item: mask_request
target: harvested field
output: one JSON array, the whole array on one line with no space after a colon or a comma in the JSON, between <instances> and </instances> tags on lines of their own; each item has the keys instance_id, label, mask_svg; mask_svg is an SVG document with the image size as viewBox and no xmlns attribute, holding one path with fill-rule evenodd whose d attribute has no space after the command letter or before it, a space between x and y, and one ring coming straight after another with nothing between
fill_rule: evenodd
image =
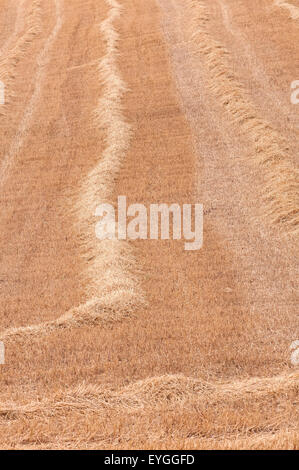
<instances>
[{"instance_id":1,"label":"harvested field","mask_svg":"<svg viewBox=\"0 0 299 470\"><path fill-rule=\"evenodd\" d=\"M265 0L0 0L0 80L3 84L5 101L0 105L1 135L0 186L1 190L0 339L5 349L5 360L0 366L0 448L5 449L299 449L298 271L299 183L298 172L299 136L299 105L291 102L292 85L298 78L299 2ZM134 203L148 208L152 204L203 205L203 246L197 250L185 250L185 239L119 238L100 240L96 235L100 204L117 206L119 196L126 196L127 207ZM121 220L115 225L121 234Z\"/></svg>"}]
</instances>

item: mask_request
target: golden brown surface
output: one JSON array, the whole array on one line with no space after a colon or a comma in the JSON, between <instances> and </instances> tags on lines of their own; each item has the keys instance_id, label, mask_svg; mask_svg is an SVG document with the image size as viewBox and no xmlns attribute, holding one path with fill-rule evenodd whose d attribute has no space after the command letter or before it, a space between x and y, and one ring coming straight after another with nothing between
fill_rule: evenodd
<instances>
[{"instance_id":1,"label":"golden brown surface","mask_svg":"<svg viewBox=\"0 0 299 470\"><path fill-rule=\"evenodd\" d=\"M0 108L1 138L0 186L1 190L0 337L6 348L5 364L0 366L0 448L86 448L244 449L298 448L298 369L290 363L289 345L298 338L297 260L298 208L298 108L290 102L290 83L297 79L299 20L282 3L269 0L22 0L0 2L0 78L6 85L7 103ZM95 207L106 200L115 203L118 195L126 195L129 203L204 203L204 247L199 251L184 252L183 241L98 241L95 236Z\"/></svg>"}]
</instances>

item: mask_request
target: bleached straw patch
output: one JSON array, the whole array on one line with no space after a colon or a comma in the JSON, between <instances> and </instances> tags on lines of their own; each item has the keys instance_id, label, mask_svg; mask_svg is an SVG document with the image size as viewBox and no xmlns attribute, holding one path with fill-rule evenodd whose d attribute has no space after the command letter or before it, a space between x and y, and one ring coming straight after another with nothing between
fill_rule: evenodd
<instances>
[{"instance_id":1,"label":"bleached straw patch","mask_svg":"<svg viewBox=\"0 0 299 470\"><path fill-rule=\"evenodd\" d=\"M287 148L287 144L265 119L260 117L254 105L246 95L245 91L232 70L229 61L229 52L213 37L210 15L208 9L205 4L192 0L185 0L184 5L184 10L186 14L186 24L196 53L200 53L205 60L210 78L210 89L223 107L232 121L236 122L245 137L250 139L255 151L251 156L250 163L258 165L263 181L263 186L260 190L262 199L261 207L271 224L281 228L286 233L293 234L298 233L299 219L299 180L298 169L293 166Z\"/></svg>"},{"instance_id":2,"label":"bleached straw patch","mask_svg":"<svg viewBox=\"0 0 299 470\"><path fill-rule=\"evenodd\" d=\"M292 365L297 366L299 365L299 340L294 340L290 346L291 355L290 360Z\"/></svg>"},{"instance_id":3,"label":"bleached straw patch","mask_svg":"<svg viewBox=\"0 0 299 470\"><path fill-rule=\"evenodd\" d=\"M297 20L295 19L299 19L299 8L296 6L288 2L286 2L283 0L275 0L275 5L277 6L288 10L291 18Z\"/></svg>"}]
</instances>

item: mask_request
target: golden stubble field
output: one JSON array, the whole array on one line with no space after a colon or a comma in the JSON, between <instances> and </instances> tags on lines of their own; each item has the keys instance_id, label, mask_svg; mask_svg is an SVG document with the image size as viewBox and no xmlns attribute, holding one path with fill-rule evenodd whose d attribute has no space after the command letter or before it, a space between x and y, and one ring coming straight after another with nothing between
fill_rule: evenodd
<instances>
[{"instance_id":1,"label":"golden stubble field","mask_svg":"<svg viewBox=\"0 0 299 470\"><path fill-rule=\"evenodd\" d=\"M99 448L104 449L298 449L298 366L290 363L290 344L298 338L298 194L299 108L290 102L291 83L298 78L299 3L262 0L0 0L0 79L5 86L5 105L0 105L1 137L0 185L1 189L0 340L5 344L5 364L0 365L0 448L41 449ZM200 251L184 251L183 240L99 241L95 235L95 207L104 202L116 203L118 195L126 195L129 203L204 203L204 245Z\"/></svg>"}]
</instances>

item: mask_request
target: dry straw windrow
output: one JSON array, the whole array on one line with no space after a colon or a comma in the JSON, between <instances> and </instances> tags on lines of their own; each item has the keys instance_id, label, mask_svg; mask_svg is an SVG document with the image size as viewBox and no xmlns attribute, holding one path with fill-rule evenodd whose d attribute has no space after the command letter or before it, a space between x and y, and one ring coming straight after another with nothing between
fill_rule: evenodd
<instances>
[{"instance_id":1,"label":"dry straw windrow","mask_svg":"<svg viewBox=\"0 0 299 470\"><path fill-rule=\"evenodd\" d=\"M27 51L34 39L41 31L41 0L34 0L31 5L25 20L25 30L22 35L18 38L17 37L17 33L19 18L17 18L15 31L12 36L3 47L0 52L0 80L5 86L5 105L1 107L1 114L5 114L7 106L14 95L13 88L13 82L15 75L15 70L18 63L25 55ZM21 16L22 12L22 6L24 2L20 2L18 12L18 16ZM13 41L15 37L17 38L16 42L11 49L8 47Z\"/></svg>"},{"instance_id":2,"label":"dry straw windrow","mask_svg":"<svg viewBox=\"0 0 299 470\"><path fill-rule=\"evenodd\" d=\"M128 243L124 241L114 240L108 240L98 241L95 235L95 210L98 205L109 200L112 194L115 180L120 170L122 161L130 144L131 136L131 127L125 120L122 108L122 98L126 90L126 86L120 75L117 63L117 43L119 39L114 23L121 14L121 5L115 0L106 0L109 7L108 17L103 21L100 27L106 44L106 53L99 63L99 69L100 79L103 85L103 94L99 101L96 113L96 123L106 130L106 145L100 161L85 179L82 185L76 205L76 212L79 221L77 228L81 234L81 242L87 267L85 274L88 287L87 296L88 300L81 305L72 309L62 316L55 320L25 327L9 328L0 334L0 339L5 341L21 339L27 337L50 333L55 330L72 328L84 325L109 324L131 316L138 307L142 306L145 302L138 284L136 260Z\"/></svg>"},{"instance_id":3,"label":"dry straw windrow","mask_svg":"<svg viewBox=\"0 0 299 470\"><path fill-rule=\"evenodd\" d=\"M226 383L209 383L198 379L185 377L184 375L167 375L147 378L124 387L119 390L111 390L100 386L84 383L74 388L58 392L49 398L22 404L8 402L0 404L0 417L6 419L38 414L39 415L53 416L75 411L81 413L92 412L101 413L107 410L139 411L148 408L170 407L176 410L178 406L189 407L208 406L227 403L231 404L240 400L252 402L256 400L268 400L272 397L277 400L279 395L285 396L287 394L293 396L298 394L299 386L299 372L292 372L268 378L252 378Z\"/></svg>"},{"instance_id":4,"label":"dry straw windrow","mask_svg":"<svg viewBox=\"0 0 299 470\"><path fill-rule=\"evenodd\" d=\"M34 81L34 89L18 127L16 134L11 144L8 152L4 156L0 165L0 187L7 177L15 158L22 146L30 128L34 114L40 95L43 81L45 74L45 68L48 64L50 59L49 53L54 43L58 33L62 26L63 19L62 18L62 12L63 0L55 0L55 24L43 47L39 53L36 60L37 62L37 72ZM34 9L32 14L37 11Z\"/></svg>"},{"instance_id":5,"label":"dry straw windrow","mask_svg":"<svg viewBox=\"0 0 299 470\"><path fill-rule=\"evenodd\" d=\"M127 90L126 84L121 76L117 61L117 44L120 36L114 26L114 22L119 18L123 9L117 0L105 0L110 8L108 16L101 24L101 29L106 45L106 54L100 62L99 67L100 79L103 86L103 91L96 110L96 124L106 131L106 145L101 159L94 169L89 173L82 186L79 199L76 205L79 216L79 228L82 235L82 243L84 247L87 268L85 273L88 280L88 296L89 302L81 307L83 313L88 305L90 320L101 322L120 320L125 317L132 315L137 308L144 304L144 300L136 274L138 267L131 247L126 241L114 240L97 240L95 236L95 208L102 203L109 202L113 194L114 183L119 174L123 160L130 145L132 131L130 124L126 122L123 110L122 99Z\"/></svg>"},{"instance_id":6,"label":"dry straw windrow","mask_svg":"<svg viewBox=\"0 0 299 470\"><path fill-rule=\"evenodd\" d=\"M261 208L271 224L281 228L283 233L294 234L298 233L299 219L299 183L298 170L292 163L288 150L287 144L266 120L261 117L230 66L229 53L215 38L212 31L211 18L207 6L201 2L193 0L187 0L184 4L185 19L195 54L199 53L205 62L209 76L209 86L211 91L226 111L230 119L237 123L242 134L250 143L254 150L249 162L259 168L263 186L260 188L261 200Z\"/></svg>"},{"instance_id":7,"label":"dry straw windrow","mask_svg":"<svg viewBox=\"0 0 299 470\"><path fill-rule=\"evenodd\" d=\"M296 6L283 0L275 0L274 4L277 6L288 10L291 18L297 20L295 19L299 19L299 8Z\"/></svg>"}]
</instances>

